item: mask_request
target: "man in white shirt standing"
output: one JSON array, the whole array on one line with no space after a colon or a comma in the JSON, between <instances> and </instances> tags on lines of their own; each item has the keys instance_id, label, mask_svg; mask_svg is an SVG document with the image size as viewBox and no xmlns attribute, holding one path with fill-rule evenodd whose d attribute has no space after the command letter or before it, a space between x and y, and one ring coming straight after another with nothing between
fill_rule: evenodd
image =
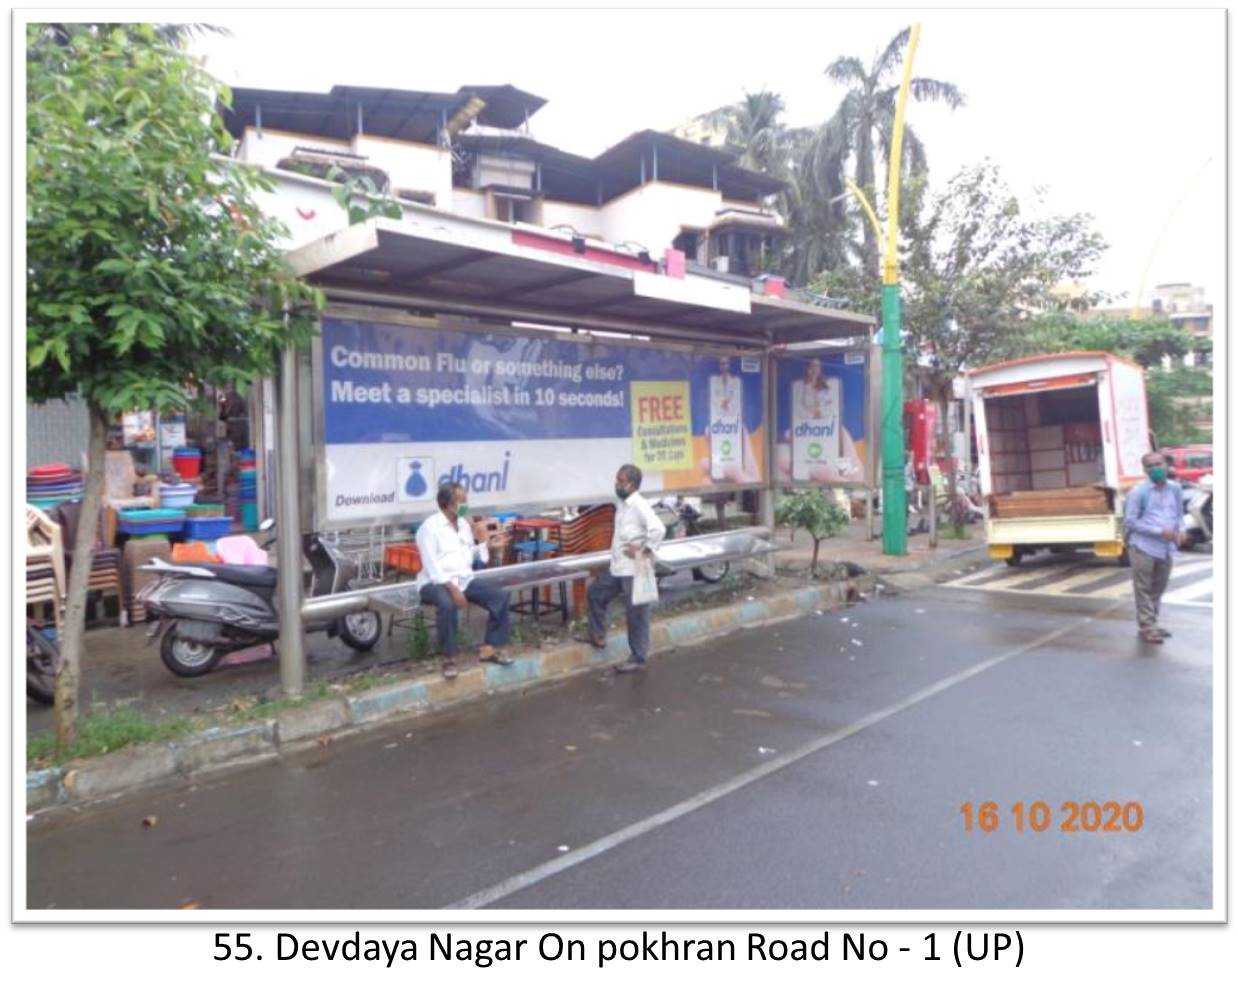
<instances>
[{"instance_id":1,"label":"man in white shirt standing","mask_svg":"<svg viewBox=\"0 0 1238 996\"><path fill-rule=\"evenodd\" d=\"M466 492L460 484L441 484L435 497L440 510L422 523L415 535L423 567L417 578L421 602L435 606L437 631L441 651L445 657L443 672L444 678L453 679L458 675L455 659L457 651L458 612L471 602L485 608L489 617L484 642L479 653L481 663L512 664L514 659L501 650L510 640L509 593L474 575L474 568L489 563L486 529L482 523L469 524Z\"/></svg>"},{"instance_id":2,"label":"man in white shirt standing","mask_svg":"<svg viewBox=\"0 0 1238 996\"><path fill-rule=\"evenodd\" d=\"M651 556L665 537L666 529L648 501L638 492L643 476L638 467L627 463L618 470L615 481L615 493L620 503L616 516L609 569L590 582L587 595L589 629L588 636L576 638L600 649L605 646L606 612L610 602L621 593L624 598L631 656L615 670L624 674L645 667L650 647L650 622L652 605L632 605L632 592L637 556Z\"/></svg>"}]
</instances>

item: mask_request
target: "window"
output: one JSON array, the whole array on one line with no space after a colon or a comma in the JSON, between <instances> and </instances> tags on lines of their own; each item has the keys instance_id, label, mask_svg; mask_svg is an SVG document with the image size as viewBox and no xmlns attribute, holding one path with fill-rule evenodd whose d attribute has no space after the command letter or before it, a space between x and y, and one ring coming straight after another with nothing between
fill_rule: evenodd
<instances>
[{"instance_id":1,"label":"window","mask_svg":"<svg viewBox=\"0 0 1238 996\"><path fill-rule=\"evenodd\" d=\"M673 248L684 253L687 260L697 262L700 243L700 237L699 232L684 230L674 240L672 244Z\"/></svg>"}]
</instances>

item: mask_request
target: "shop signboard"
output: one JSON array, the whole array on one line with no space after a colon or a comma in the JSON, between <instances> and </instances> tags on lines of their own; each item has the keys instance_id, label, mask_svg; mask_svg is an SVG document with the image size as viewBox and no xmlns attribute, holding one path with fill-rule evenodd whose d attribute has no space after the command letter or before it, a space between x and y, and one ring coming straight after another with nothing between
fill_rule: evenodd
<instances>
[{"instance_id":1,"label":"shop signboard","mask_svg":"<svg viewBox=\"0 0 1238 996\"><path fill-rule=\"evenodd\" d=\"M762 485L766 453L761 356L752 354L646 346L626 340L436 325L432 327L331 316L325 319L315 355L318 401L320 525L417 517L433 510L437 485L449 481L465 484L474 508L568 505L612 498L613 473L625 462L642 467L644 492L696 492Z\"/></svg>"},{"instance_id":2,"label":"shop signboard","mask_svg":"<svg viewBox=\"0 0 1238 996\"><path fill-rule=\"evenodd\" d=\"M872 485L868 478L870 363L866 350L799 352L777 358L774 381L777 429L775 480L779 484Z\"/></svg>"}]
</instances>

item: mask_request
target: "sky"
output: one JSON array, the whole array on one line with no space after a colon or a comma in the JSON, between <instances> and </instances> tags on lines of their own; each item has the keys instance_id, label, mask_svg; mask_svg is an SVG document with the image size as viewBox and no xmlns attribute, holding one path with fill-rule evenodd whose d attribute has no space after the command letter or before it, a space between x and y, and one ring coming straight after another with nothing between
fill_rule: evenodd
<instances>
[{"instance_id":1,"label":"sky","mask_svg":"<svg viewBox=\"0 0 1238 996\"><path fill-rule=\"evenodd\" d=\"M926 145L933 186L941 185L959 169L990 157L1023 199L1042 187L1044 214L1090 213L1110 247L1089 285L1129 304L1147 271L1146 308L1157 282L1188 282L1203 286L1219 309L1225 277L1225 15L1224 11L1054 10L458 10L214 12L208 18L232 34L197 43L214 75L231 85L326 92L334 84L453 91L463 84L514 84L549 101L530 121L538 140L589 156L644 128L665 129L765 88L784 96L789 125L816 125L832 114L844 91L825 77L824 66L841 54L870 62L896 32L918 18L923 27L914 74L956 83L968 100L960 110L912 102L907 117Z\"/></svg>"}]
</instances>

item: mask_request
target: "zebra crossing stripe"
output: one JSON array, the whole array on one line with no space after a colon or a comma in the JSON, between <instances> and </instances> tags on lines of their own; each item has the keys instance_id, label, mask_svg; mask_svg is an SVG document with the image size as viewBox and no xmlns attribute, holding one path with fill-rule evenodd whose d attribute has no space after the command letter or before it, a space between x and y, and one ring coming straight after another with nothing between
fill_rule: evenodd
<instances>
[{"instance_id":1,"label":"zebra crossing stripe","mask_svg":"<svg viewBox=\"0 0 1238 996\"><path fill-rule=\"evenodd\" d=\"M949 583L950 586L964 586L968 587L975 586L977 582L1009 569L1005 564L996 564L955 581Z\"/></svg>"},{"instance_id":2,"label":"zebra crossing stripe","mask_svg":"<svg viewBox=\"0 0 1238 996\"><path fill-rule=\"evenodd\" d=\"M1131 577L1127 574L1120 582L1083 593L1077 593L1082 597L1096 597L1105 598L1118 597L1125 594L1133 597L1133 586Z\"/></svg>"},{"instance_id":3,"label":"zebra crossing stripe","mask_svg":"<svg viewBox=\"0 0 1238 996\"><path fill-rule=\"evenodd\" d=\"M1177 580L1181 578L1206 571L1211 571L1213 566L1211 558L1192 558L1188 560L1177 559L1172 569L1171 580Z\"/></svg>"},{"instance_id":4,"label":"zebra crossing stripe","mask_svg":"<svg viewBox=\"0 0 1238 996\"><path fill-rule=\"evenodd\" d=\"M1049 594L1056 594L1068 592L1073 592L1076 588L1113 577L1116 571L1120 571L1120 568L1109 566L1101 568L1094 568L1071 575L1055 583L1035 589L1036 593ZM1129 577L1125 582L1129 585Z\"/></svg>"},{"instance_id":5,"label":"zebra crossing stripe","mask_svg":"<svg viewBox=\"0 0 1238 996\"><path fill-rule=\"evenodd\" d=\"M1162 602L1179 605L1208 605L1212 603L1202 601L1200 596L1211 595L1213 588L1213 579L1211 576L1204 580L1172 590L1163 597Z\"/></svg>"},{"instance_id":6,"label":"zebra crossing stripe","mask_svg":"<svg viewBox=\"0 0 1238 996\"><path fill-rule=\"evenodd\" d=\"M1004 590L1018 585L1043 579L1056 574L1060 571L1060 565L1052 565L1047 567L1043 567L1030 571L1016 569L1009 569L1009 577L1004 577L983 585L984 590Z\"/></svg>"}]
</instances>

